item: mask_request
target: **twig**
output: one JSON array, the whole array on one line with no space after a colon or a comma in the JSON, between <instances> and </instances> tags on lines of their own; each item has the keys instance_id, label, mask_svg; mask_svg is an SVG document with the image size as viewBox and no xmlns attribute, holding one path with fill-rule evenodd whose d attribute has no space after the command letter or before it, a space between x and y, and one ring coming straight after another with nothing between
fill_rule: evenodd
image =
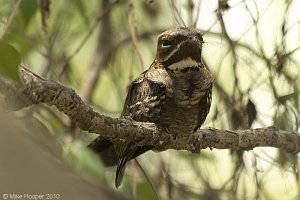
<instances>
[{"instance_id":1,"label":"twig","mask_svg":"<svg viewBox=\"0 0 300 200\"><path fill-rule=\"evenodd\" d=\"M141 63L141 67L143 70L144 65L140 49L139 49L137 33L135 20L134 9L134 5L132 0L129 1L128 21L130 32L131 37L132 39L133 45L135 49L139 59Z\"/></svg>"},{"instance_id":2,"label":"twig","mask_svg":"<svg viewBox=\"0 0 300 200\"><path fill-rule=\"evenodd\" d=\"M173 15L176 23L181 26L186 26L186 25L181 15L181 13L178 9L174 1L175 0L171 0L170 4L171 2L171 4Z\"/></svg>"},{"instance_id":3,"label":"twig","mask_svg":"<svg viewBox=\"0 0 300 200\"><path fill-rule=\"evenodd\" d=\"M85 36L82 40L77 47L70 55L65 61L65 65L71 61L76 54L80 51L82 47L94 32L95 31L98 24L107 13L113 8L115 4L119 2L119 0L114 0L104 9L102 13L99 14L91 28L90 28ZM66 69L66 66L64 66L62 72L61 70L60 77L63 74Z\"/></svg>"},{"instance_id":4,"label":"twig","mask_svg":"<svg viewBox=\"0 0 300 200\"><path fill-rule=\"evenodd\" d=\"M225 24L220 8L216 11L217 17L218 18L221 28L222 32L230 47L230 49L232 52L233 62L232 66L233 72L234 82L234 86L233 90L235 95L236 89L237 89L239 93L237 94L239 95L242 93L240 88L239 87L239 81L238 77L237 72L238 56L237 55L235 43L230 37L227 31Z\"/></svg>"},{"instance_id":5,"label":"twig","mask_svg":"<svg viewBox=\"0 0 300 200\"><path fill-rule=\"evenodd\" d=\"M94 91L99 80L101 71L107 66L107 62L111 57L107 54L108 50L111 45L113 36L112 35L110 16L111 14L111 10L104 15L103 16L99 24L98 38L96 50L93 60L82 82L81 83L80 91L79 93L84 101L85 102L90 102L94 93ZM107 8L112 3L108 0L104 0L101 4L101 6L99 10L99 15L103 15L102 14Z\"/></svg>"},{"instance_id":6,"label":"twig","mask_svg":"<svg viewBox=\"0 0 300 200\"><path fill-rule=\"evenodd\" d=\"M0 34L0 40L2 39L9 27L12 22L12 21L16 14L20 4L22 0L18 0L15 4L11 13L6 23L3 28L2 32Z\"/></svg>"},{"instance_id":7,"label":"twig","mask_svg":"<svg viewBox=\"0 0 300 200\"><path fill-rule=\"evenodd\" d=\"M158 192L155 187L146 171L145 171L143 167L139 162L137 159L134 159L136 164L144 176L145 178L148 182L154 194L155 194L156 200L160 200L158 193Z\"/></svg>"}]
</instances>

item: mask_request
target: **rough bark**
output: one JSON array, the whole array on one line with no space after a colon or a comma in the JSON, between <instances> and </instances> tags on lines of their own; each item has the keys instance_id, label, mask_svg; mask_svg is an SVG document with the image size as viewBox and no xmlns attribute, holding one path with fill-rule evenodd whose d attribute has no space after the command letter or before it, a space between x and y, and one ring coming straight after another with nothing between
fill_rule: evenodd
<instances>
[{"instance_id":1,"label":"rough bark","mask_svg":"<svg viewBox=\"0 0 300 200\"><path fill-rule=\"evenodd\" d=\"M261 128L257 129L237 130L221 130L209 128L207 129L200 129L188 138L174 138L171 133L166 132L163 128L153 123L138 122L125 118L113 118L102 115L96 112L82 101L75 91L60 84L43 79L23 67L20 67L20 77L25 85L25 89L16 89L16 85L14 85L7 81L2 81L5 79L0 79L0 92L4 93L9 101L11 108L19 109L33 104L45 103L49 105L54 105L59 110L63 112L81 129L92 133L101 134L102 137L112 140L120 139L132 141L142 146L147 145L151 145L160 150L172 149L181 150L187 150L193 152L198 152L202 149L207 148L242 150L250 150L256 147L276 147L291 153L298 153L300 150L300 134L296 133L279 130L274 127ZM15 94L11 96L1 88L11 88L10 83ZM10 101L13 97L17 99Z\"/></svg>"}]
</instances>

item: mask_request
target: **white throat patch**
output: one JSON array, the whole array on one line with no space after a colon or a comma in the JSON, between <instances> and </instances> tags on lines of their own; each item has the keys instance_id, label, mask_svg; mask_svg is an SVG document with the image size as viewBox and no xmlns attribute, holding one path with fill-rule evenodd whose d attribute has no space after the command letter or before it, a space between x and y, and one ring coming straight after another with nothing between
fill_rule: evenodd
<instances>
[{"instance_id":1,"label":"white throat patch","mask_svg":"<svg viewBox=\"0 0 300 200\"><path fill-rule=\"evenodd\" d=\"M174 71L182 70L187 68L196 67L201 65L202 64L194 60L190 57L187 58L178 62L172 64L167 67L168 68Z\"/></svg>"}]
</instances>

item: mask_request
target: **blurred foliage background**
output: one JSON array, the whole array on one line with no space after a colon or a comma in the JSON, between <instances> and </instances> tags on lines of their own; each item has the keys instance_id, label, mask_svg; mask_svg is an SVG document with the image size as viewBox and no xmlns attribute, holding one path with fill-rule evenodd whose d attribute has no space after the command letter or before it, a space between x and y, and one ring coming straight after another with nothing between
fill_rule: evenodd
<instances>
[{"instance_id":1,"label":"blurred foliage background","mask_svg":"<svg viewBox=\"0 0 300 200\"><path fill-rule=\"evenodd\" d=\"M40 0L0 0L0 74L18 81L17 66L21 63L43 77L63 84L74 89L84 100L100 113L118 118L122 109L127 87L131 80L151 65L156 51L156 36L164 30L180 26L192 26L202 30L204 35L203 60L216 79L213 94L213 104L209 115L203 127L214 127L220 129L241 129L274 126L283 130L300 132L300 118L300 16L299 12L300 2L296 0L268 0L264 1L250 0L168 0L164 1L152 0L108 0L96 1L72 0L62 1ZM129 164L124 182L121 188L114 191L132 199L300 199L299 156L289 154L273 148L257 148L252 151L204 150L199 154L171 150L159 153L148 152ZM19 118L32 118L30 129L35 133L44 135L59 149L66 162L89 180L113 190L114 168L105 168L97 156L85 147L96 135L80 131L64 114L51 107L40 105L18 113Z\"/></svg>"}]
</instances>

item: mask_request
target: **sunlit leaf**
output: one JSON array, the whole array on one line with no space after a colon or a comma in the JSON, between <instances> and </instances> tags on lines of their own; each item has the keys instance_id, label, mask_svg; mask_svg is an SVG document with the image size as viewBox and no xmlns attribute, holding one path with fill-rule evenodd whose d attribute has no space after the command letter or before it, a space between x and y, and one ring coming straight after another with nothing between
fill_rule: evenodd
<instances>
[{"instance_id":1,"label":"sunlit leaf","mask_svg":"<svg viewBox=\"0 0 300 200\"><path fill-rule=\"evenodd\" d=\"M182 151L183 152L178 152L178 154L177 154L179 157L180 158L188 160L192 160L191 159L195 161L197 160L208 161L212 162L215 161L215 156L213 154L205 152L206 151L201 151L199 154L195 153L191 154L190 152L186 152Z\"/></svg>"},{"instance_id":2,"label":"sunlit leaf","mask_svg":"<svg viewBox=\"0 0 300 200\"><path fill-rule=\"evenodd\" d=\"M296 156L292 154L286 152L282 150L278 150L276 160L278 162L279 166L281 166L284 170L284 168L288 169L288 168L292 167L293 163L294 159L295 161Z\"/></svg>"},{"instance_id":3,"label":"sunlit leaf","mask_svg":"<svg viewBox=\"0 0 300 200\"><path fill-rule=\"evenodd\" d=\"M21 57L18 51L11 45L6 43L0 42L0 75L8 77L16 81L21 82L19 81L18 72L18 67L21 61Z\"/></svg>"}]
</instances>

